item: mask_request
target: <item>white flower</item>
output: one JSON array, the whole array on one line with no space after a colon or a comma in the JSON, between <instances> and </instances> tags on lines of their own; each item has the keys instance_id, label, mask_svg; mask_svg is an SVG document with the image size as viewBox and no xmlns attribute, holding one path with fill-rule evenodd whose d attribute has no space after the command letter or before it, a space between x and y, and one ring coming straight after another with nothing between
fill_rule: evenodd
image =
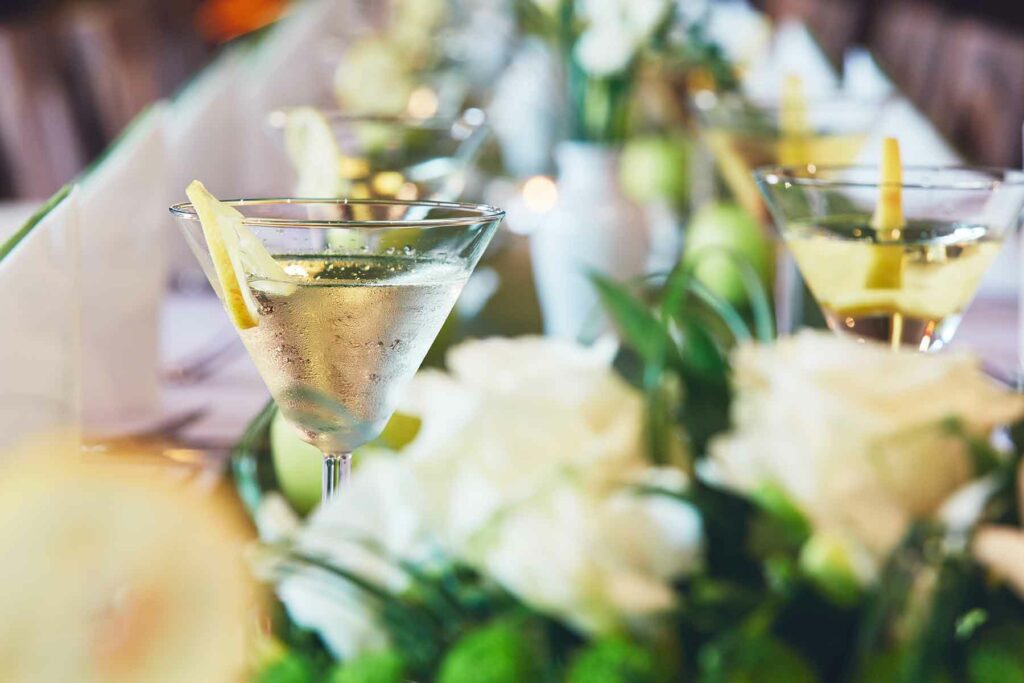
<instances>
[{"instance_id":1,"label":"white flower","mask_svg":"<svg viewBox=\"0 0 1024 683\"><path fill-rule=\"evenodd\" d=\"M393 456L375 455L362 462L343 493L320 508L293 539L300 554L316 558L366 579L392 592L401 592L408 584L408 576L396 565L396 560L423 561L431 555L431 547L416 504L416 484L409 469ZM293 620L303 627L317 630L336 657L344 659L388 645L386 632L377 620L374 602L360 588L322 569L311 566L292 570L277 586L277 592Z\"/></svg>"},{"instance_id":2,"label":"white flower","mask_svg":"<svg viewBox=\"0 0 1024 683\"><path fill-rule=\"evenodd\" d=\"M661 496L645 495L623 490L607 496L595 496L578 487L562 486L527 505L520 506L501 519L474 548L474 556L467 558L530 605L564 618L583 631L597 633L612 631L624 623L640 624L674 607L676 598L669 582L698 566L701 544L701 522L692 507Z\"/></svg>"},{"instance_id":3,"label":"white flower","mask_svg":"<svg viewBox=\"0 0 1024 683\"><path fill-rule=\"evenodd\" d=\"M643 440L644 406L640 393L624 382L611 367L614 347L586 348L542 337L467 342L449 353L450 373L423 371L412 382L402 412L419 416L423 423L415 439L397 456L380 455L365 461L336 500L322 507L302 531L292 535L302 553L322 557L395 593L406 588L409 580L393 561L398 557L422 565L444 554L479 569L529 604L563 618L584 632L605 632L626 626L641 629L655 624L658 616L675 605L671 582L696 568L702 553L701 521L692 506L666 495L639 493L641 485L675 493L686 487L686 476L679 468L653 468L646 459ZM347 657L387 641L369 605L355 588L311 569L284 580L279 591L295 620L319 631L336 654ZM325 581L332 585L329 598L321 591Z\"/></svg>"},{"instance_id":4,"label":"white flower","mask_svg":"<svg viewBox=\"0 0 1024 683\"><path fill-rule=\"evenodd\" d=\"M775 486L808 516L815 529L846 540L852 557L868 553L877 563L897 542L913 519L933 515L943 501L974 475L966 445L941 426L946 419L958 419L969 434L985 438L994 427L1021 416L1024 399L1000 390L982 374L975 359L952 353L933 355L891 352L880 345L858 343L826 333L805 332L771 346L745 346L737 352L734 365L737 396L733 410L734 431L712 442L709 476L734 489L751 493ZM870 581L873 571L858 561L860 581Z\"/></svg>"},{"instance_id":5,"label":"white flower","mask_svg":"<svg viewBox=\"0 0 1024 683\"><path fill-rule=\"evenodd\" d=\"M672 4L666 0L630 0L624 4L626 21L637 41L645 41L650 38L665 19Z\"/></svg>"},{"instance_id":6,"label":"white flower","mask_svg":"<svg viewBox=\"0 0 1024 683\"><path fill-rule=\"evenodd\" d=\"M581 68L592 76L599 77L611 76L624 71L631 61L636 51L636 45L631 34L619 23L602 23L586 29L579 38L574 49L574 55Z\"/></svg>"},{"instance_id":7,"label":"white flower","mask_svg":"<svg viewBox=\"0 0 1024 683\"><path fill-rule=\"evenodd\" d=\"M644 406L640 395L611 369L612 347L586 348L542 337L469 342L451 351L447 361L452 373L423 372L414 380L404 411L419 415L423 422L419 436L404 450L420 486L426 522L451 553L484 570L528 603L564 617L585 631L605 631L625 621L640 621L672 606L670 581L695 567L701 546L700 520L689 505L663 497L635 496L634 487L640 483L676 491L686 484L680 469L652 469L646 460L643 443Z\"/></svg>"},{"instance_id":8,"label":"white flower","mask_svg":"<svg viewBox=\"0 0 1024 683\"><path fill-rule=\"evenodd\" d=\"M418 436L403 452L414 464L429 523L452 551L459 552L483 529L508 507L523 503L560 479L579 479L581 484L604 489L636 469L647 467L642 434L644 407L640 394L617 375L610 365L612 348L587 349L569 343L539 338L495 339L465 343L448 354L451 375L435 371L421 371L410 387L402 411L419 416L423 422Z\"/></svg>"},{"instance_id":9,"label":"white flower","mask_svg":"<svg viewBox=\"0 0 1024 683\"><path fill-rule=\"evenodd\" d=\"M980 528L974 537L971 550L976 560L988 569L996 577L1006 582L1017 595L1024 598L1024 531L1017 527L998 525L987 525Z\"/></svg>"}]
</instances>

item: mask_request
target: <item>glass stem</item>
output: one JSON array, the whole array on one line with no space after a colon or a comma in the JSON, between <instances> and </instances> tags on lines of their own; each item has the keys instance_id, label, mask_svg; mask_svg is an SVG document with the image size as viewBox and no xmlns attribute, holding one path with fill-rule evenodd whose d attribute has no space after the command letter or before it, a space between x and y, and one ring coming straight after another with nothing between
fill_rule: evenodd
<instances>
[{"instance_id":1,"label":"glass stem","mask_svg":"<svg viewBox=\"0 0 1024 683\"><path fill-rule=\"evenodd\" d=\"M325 502L334 497L341 488L345 486L350 477L352 453L339 453L337 454L325 454L323 462L322 491L321 503Z\"/></svg>"}]
</instances>

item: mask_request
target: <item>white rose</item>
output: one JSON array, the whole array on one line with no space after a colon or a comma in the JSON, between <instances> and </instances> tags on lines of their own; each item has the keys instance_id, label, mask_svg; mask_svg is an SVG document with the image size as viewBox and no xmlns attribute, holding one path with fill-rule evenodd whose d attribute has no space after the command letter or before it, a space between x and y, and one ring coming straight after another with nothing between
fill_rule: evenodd
<instances>
[{"instance_id":1,"label":"white rose","mask_svg":"<svg viewBox=\"0 0 1024 683\"><path fill-rule=\"evenodd\" d=\"M624 382L611 367L614 347L587 348L541 337L467 342L451 351L447 362L452 372L423 371L412 382L402 411L421 417L421 430L400 456L377 456L364 461L340 496L321 508L298 534L268 513L269 530L284 529L303 551L372 580L387 591L401 592L409 581L393 560L400 558L424 565L445 552L489 575L531 605L562 616L582 630L601 633L623 626L642 627L675 604L670 582L695 568L703 551L700 519L691 506L663 495L637 493L641 486L680 492L688 482L680 469L650 467L643 443L644 403L639 392ZM334 652L349 655L379 644L384 636L361 592L342 581L332 581L331 600L344 602L345 620L338 619L338 607L312 604L325 576L317 569L286 579L279 592L298 623L319 630Z\"/></svg>"},{"instance_id":2,"label":"white rose","mask_svg":"<svg viewBox=\"0 0 1024 683\"><path fill-rule=\"evenodd\" d=\"M590 75L598 78L612 76L621 72L627 68L636 52L637 46L634 37L622 21L596 23L583 31L574 48L574 55L581 68Z\"/></svg>"},{"instance_id":3,"label":"white rose","mask_svg":"<svg viewBox=\"0 0 1024 683\"><path fill-rule=\"evenodd\" d=\"M896 544L912 520L934 514L944 499L974 476L972 462L964 442L943 429L942 421L956 418L972 436L986 437L994 427L1021 416L1024 399L1001 390L981 372L975 359L954 353L937 354L893 353L878 344L862 344L829 334L808 331L770 346L744 346L736 353L734 367L737 395L733 410L734 430L711 443L708 475L734 489L752 493L769 486L783 491L809 518L816 530L847 540L852 557L866 552L878 562ZM872 579L870 568L859 572L862 582Z\"/></svg>"},{"instance_id":4,"label":"white rose","mask_svg":"<svg viewBox=\"0 0 1024 683\"><path fill-rule=\"evenodd\" d=\"M478 340L460 345L447 356L451 374L434 371L422 371L411 385L401 411L421 417L422 426L415 440L405 448L404 455L413 462L431 528L439 530L446 545L456 553L508 507L522 503L562 478L576 478L593 487L607 487L634 469L648 466L643 442L644 404L640 393L624 382L611 367L611 348L588 349L573 344L540 338Z\"/></svg>"},{"instance_id":5,"label":"white rose","mask_svg":"<svg viewBox=\"0 0 1024 683\"><path fill-rule=\"evenodd\" d=\"M587 348L548 338L474 340L449 353L450 374L428 371L420 373L411 386L403 411L421 417L421 431L403 452L419 484L425 522L451 553L488 573L526 601L567 618L584 630L601 630L669 608L673 599L668 581L693 567L700 552L700 524L695 512L682 502L632 493L640 483L678 491L686 484L681 470L651 468L644 452L644 406L640 393L624 382L610 366L614 347Z\"/></svg>"},{"instance_id":6,"label":"white rose","mask_svg":"<svg viewBox=\"0 0 1024 683\"><path fill-rule=\"evenodd\" d=\"M564 485L527 504L516 508L496 522L486 536L479 538L466 558L530 605L563 618L581 630L590 633L609 633L626 624L639 628L676 605L671 581L693 570L699 564L702 532L699 516L691 506L659 495L644 495L625 489L606 495L595 495L580 487Z\"/></svg>"},{"instance_id":7,"label":"white rose","mask_svg":"<svg viewBox=\"0 0 1024 683\"><path fill-rule=\"evenodd\" d=\"M328 503L321 506L301 530L291 535L299 554L316 558L368 580L393 593L401 592L409 583L408 577L396 564L399 559L422 562L431 558L433 547L423 526L416 498L416 484L408 467L394 456L376 455L365 460L342 493ZM387 633L377 619L377 604L361 589L341 577L319 568L296 565L277 586L278 594L296 624L318 631L335 656L344 659L388 645Z\"/></svg>"},{"instance_id":8,"label":"white rose","mask_svg":"<svg viewBox=\"0 0 1024 683\"><path fill-rule=\"evenodd\" d=\"M625 18L635 38L639 42L648 40L665 19L671 7L671 3L666 0L630 0L624 4Z\"/></svg>"}]
</instances>

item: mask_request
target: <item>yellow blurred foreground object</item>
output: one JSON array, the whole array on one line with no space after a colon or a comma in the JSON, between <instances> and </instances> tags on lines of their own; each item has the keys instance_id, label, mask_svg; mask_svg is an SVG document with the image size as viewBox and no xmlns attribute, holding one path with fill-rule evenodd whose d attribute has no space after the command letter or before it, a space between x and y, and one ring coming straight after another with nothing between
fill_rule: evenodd
<instances>
[{"instance_id":1,"label":"yellow blurred foreground object","mask_svg":"<svg viewBox=\"0 0 1024 683\"><path fill-rule=\"evenodd\" d=\"M69 441L49 441L0 458L0 600L0 680L10 683L161 681L237 681L243 672L246 635L259 607L258 594L245 567L240 552L246 536L240 518L212 498L200 498L151 469L92 461Z\"/></svg>"}]
</instances>

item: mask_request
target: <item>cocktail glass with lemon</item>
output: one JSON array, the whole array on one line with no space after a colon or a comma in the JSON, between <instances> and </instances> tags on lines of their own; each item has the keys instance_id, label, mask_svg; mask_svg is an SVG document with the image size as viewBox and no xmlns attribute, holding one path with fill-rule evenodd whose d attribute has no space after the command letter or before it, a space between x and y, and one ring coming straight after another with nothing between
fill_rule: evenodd
<instances>
[{"instance_id":1,"label":"cocktail glass with lemon","mask_svg":"<svg viewBox=\"0 0 1024 683\"><path fill-rule=\"evenodd\" d=\"M188 188L189 202L171 208L284 417L305 441L316 446L324 455L323 497L330 497L348 476L352 451L379 435L393 412L403 387L416 371L502 219L503 211L485 206L421 201L281 199L218 201L196 182Z\"/></svg>"},{"instance_id":2,"label":"cocktail glass with lemon","mask_svg":"<svg viewBox=\"0 0 1024 683\"><path fill-rule=\"evenodd\" d=\"M997 255L1007 232L1015 228L1024 204L1024 172L1004 169L976 168L900 167L895 141L887 141L883 167L763 167L755 175L786 244L824 314L829 327L836 332L900 347L930 351L942 348L952 338L985 273Z\"/></svg>"},{"instance_id":3,"label":"cocktail glass with lemon","mask_svg":"<svg viewBox=\"0 0 1024 683\"><path fill-rule=\"evenodd\" d=\"M274 112L271 116L271 124L282 131L285 146L295 174L293 192L297 197L327 198L426 200L454 201L459 198L465 186L467 175L487 135L485 115L480 109L469 109L452 118L439 117L423 118L408 117L355 116L309 107L301 107Z\"/></svg>"},{"instance_id":4,"label":"cocktail glass with lemon","mask_svg":"<svg viewBox=\"0 0 1024 683\"><path fill-rule=\"evenodd\" d=\"M700 141L714 172L699 175L715 179L711 185L695 193L697 199L713 197L735 203L759 222L767 234L771 233L768 211L751 174L755 168L766 165L851 165L863 149L869 132L883 109L885 99L857 98L842 94L807 98L799 79L790 76L785 82L778 96L770 100L745 97L738 94L717 94L704 90L693 97L693 105L697 115ZM779 249L776 261L776 313L779 330L785 334L814 320L814 310L807 310L804 287L787 251Z\"/></svg>"}]
</instances>

